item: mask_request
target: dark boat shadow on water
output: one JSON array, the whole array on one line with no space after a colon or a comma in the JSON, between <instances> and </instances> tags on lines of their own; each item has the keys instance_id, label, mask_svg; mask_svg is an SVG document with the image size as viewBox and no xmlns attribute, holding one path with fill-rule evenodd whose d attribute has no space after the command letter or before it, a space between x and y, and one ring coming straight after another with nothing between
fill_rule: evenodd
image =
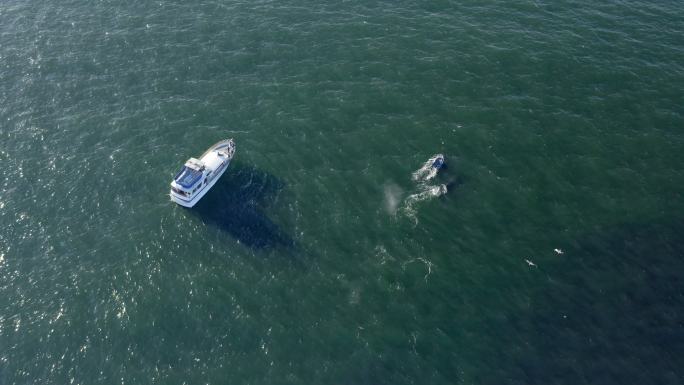
<instances>
[{"instance_id":1,"label":"dark boat shadow on water","mask_svg":"<svg viewBox=\"0 0 684 385\"><path fill-rule=\"evenodd\" d=\"M294 240L288 235L261 210L274 203L285 184L274 176L252 167L233 163L223 176L191 211L205 223L217 227L226 232L243 244L253 249L267 249L277 247L294 248Z\"/></svg>"}]
</instances>

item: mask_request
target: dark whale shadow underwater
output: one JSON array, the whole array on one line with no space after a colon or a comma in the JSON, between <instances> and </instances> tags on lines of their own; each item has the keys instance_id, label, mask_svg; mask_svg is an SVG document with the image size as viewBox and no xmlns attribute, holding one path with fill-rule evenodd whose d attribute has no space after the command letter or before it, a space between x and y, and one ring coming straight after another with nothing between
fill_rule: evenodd
<instances>
[{"instance_id":1,"label":"dark whale shadow underwater","mask_svg":"<svg viewBox=\"0 0 684 385\"><path fill-rule=\"evenodd\" d=\"M194 208L188 210L199 216L204 223L215 226L228 233L241 243L253 249L265 249L277 247L294 247L294 240L288 235L261 210L275 202L280 191L284 188L284 183L274 176L252 167L233 163L222 177Z\"/></svg>"}]
</instances>

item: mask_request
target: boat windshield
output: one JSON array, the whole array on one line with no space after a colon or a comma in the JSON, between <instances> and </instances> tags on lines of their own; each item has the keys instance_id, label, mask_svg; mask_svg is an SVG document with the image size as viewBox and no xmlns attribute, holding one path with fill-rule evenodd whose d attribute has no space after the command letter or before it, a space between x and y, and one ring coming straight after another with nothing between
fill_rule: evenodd
<instances>
[{"instance_id":1,"label":"boat windshield","mask_svg":"<svg viewBox=\"0 0 684 385\"><path fill-rule=\"evenodd\" d=\"M199 181L202 175L202 172L188 167L184 166L176 176L175 180L178 184L185 188L190 188Z\"/></svg>"}]
</instances>

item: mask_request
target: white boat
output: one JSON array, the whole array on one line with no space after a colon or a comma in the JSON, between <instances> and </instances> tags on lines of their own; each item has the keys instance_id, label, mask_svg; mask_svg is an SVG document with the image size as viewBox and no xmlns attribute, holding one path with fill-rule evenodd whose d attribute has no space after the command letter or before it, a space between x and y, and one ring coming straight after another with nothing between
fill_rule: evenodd
<instances>
[{"instance_id":1,"label":"white boat","mask_svg":"<svg viewBox=\"0 0 684 385\"><path fill-rule=\"evenodd\" d=\"M182 206L191 208L208 192L223 174L228 167L235 153L235 144L233 139L228 139L219 142L210 147L199 159L191 158L187 161L171 183L170 196L171 200Z\"/></svg>"}]
</instances>

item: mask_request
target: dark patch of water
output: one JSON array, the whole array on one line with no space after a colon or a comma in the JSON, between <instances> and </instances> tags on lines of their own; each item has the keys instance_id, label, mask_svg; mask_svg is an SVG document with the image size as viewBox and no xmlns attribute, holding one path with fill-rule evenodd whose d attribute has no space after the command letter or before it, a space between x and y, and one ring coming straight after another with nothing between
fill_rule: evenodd
<instances>
[{"instance_id":1,"label":"dark patch of water","mask_svg":"<svg viewBox=\"0 0 684 385\"><path fill-rule=\"evenodd\" d=\"M510 375L501 377L499 372L491 383L501 383L501 378L511 379L506 383L573 384L684 384L684 238L684 220L674 220L665 222L624 225L590 234L559 256L563 260L546 271L548 282L532 299L529 313L511 317L507 327L521 331L519 337L508 341L506 351L515 352L517 367L507 369Z\"/></svg>"},{"instance_id":2,"label":"dark patch of water","mask_svg":"<svg viewBox=\"0 0 684 385\"><path fill-rule=\"evenodd\" d=\"M278 247L290 248L296 246L294 240L264 213L264 209L275 202L279 193L284 188L284 183L273 175L249 166L237 164L231 164L230 168L196 206L192 210L207 224L216 226L225 231L243 244L254 249L264 249Z\"/></svg>"}]
</instances>

